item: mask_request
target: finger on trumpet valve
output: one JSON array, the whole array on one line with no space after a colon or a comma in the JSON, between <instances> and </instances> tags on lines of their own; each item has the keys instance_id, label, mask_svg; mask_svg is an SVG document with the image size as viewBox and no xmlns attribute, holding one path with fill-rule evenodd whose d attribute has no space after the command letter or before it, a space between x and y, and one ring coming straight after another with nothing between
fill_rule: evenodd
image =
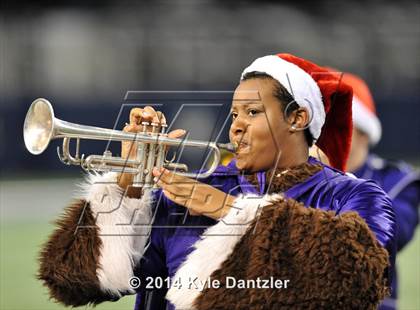
<instances>
[{"instance_id":1,"label":"finger on trumpet valve","mask_svg":"<svg viewBox=\"0 0 420 310\"><path fill-rule=\"evenodd\" d=\"M159 123L152 122L151 124L152 128L152 133L157 133L159 125Z\"/></svg>"},{"instance_id":2,"label":"finger on trumpet valve","mask_svg":"<svg viewBox=\"0 0 420 310\"><path fill-rule=\"evenodd\" d=\"M147 126L149 126L149 122L143 122L141 123L142 127L142 131L144 134L147 130Z\"/></svg>"},{"instance_id":3,"label":"finger on trumpet valve","mask_svg":"<svg viewBox=\"0 0 420 310\"><path fill-rule=\"evenodd\" d=\"M161 126L161 130L160 134L162 135L166 135L166 128L169 126L165 124L162 124Z\"/></svg>"}]
</instances>

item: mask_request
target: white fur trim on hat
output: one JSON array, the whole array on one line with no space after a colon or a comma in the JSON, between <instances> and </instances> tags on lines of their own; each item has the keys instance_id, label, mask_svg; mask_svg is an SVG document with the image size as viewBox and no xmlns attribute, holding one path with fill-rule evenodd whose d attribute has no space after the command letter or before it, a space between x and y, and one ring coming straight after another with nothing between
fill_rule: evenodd
<instances>
[{"instance_id":1,"label":"white fur trim on hat","mask_svg":"<svg viewBox=\"0 0 420 310\"><path fill-rule=\"evenodd\" d=\"M357 96L353 95L352 113L354 126L356 127L368 135L369 139L371 145L376 145L379 141L381 137L382 131L381 124L377 116L365 107Z\"/></svg>"},{"instance_id":2,"label":"white fur trim on hat","mask_svg":"<svg viewBox=\"0 0 420 310\"><path fill-rule=\"evenodd\" d=\"M292 96L298 105L305 108L309 111L311 120L309 125L309 129L314 139L318 139L325 121L325 112L321 92L316 82L311 76L298 66L275 55L269 55L257 59L248 67L242 73L241 79L243 79L244 75L251 72L261 72L265 73L278 81L281 85L285 87Z\"/></svg>"}]
</instances>

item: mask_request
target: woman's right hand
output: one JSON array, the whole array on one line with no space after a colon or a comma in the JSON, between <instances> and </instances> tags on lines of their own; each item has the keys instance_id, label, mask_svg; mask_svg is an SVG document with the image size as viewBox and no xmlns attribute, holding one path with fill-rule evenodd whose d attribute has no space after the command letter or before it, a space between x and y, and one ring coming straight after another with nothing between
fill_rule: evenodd
<instances>
[{"instance_id":1,"label":"woman's right hand","mask_svg":"<svg viewBox=\"0 0 420 310\"><path fill-rule=\"evenodd\" d=\"M130 114L129 121L123 129L124 132L128 132L137 133L142 131L142 122L155 123L159 124L159 131L161 125L166 125L166 119L163 113L154 109L152 106L147 106L143 108L135 108L131 109ZM123 141L121 149L121 157L124 159L136 159L137 153L137 147L138 143L131 141ZM127 187L132 185L134 177L134 174L125 173L121 173L118 181L118 185L125 190ZM168 137L171 138L180 138L186 133L185 130L179 129L169 132ZM152 130L152 126L148 126L146 131L150 132Z\"/></svg>"}]
</instances>

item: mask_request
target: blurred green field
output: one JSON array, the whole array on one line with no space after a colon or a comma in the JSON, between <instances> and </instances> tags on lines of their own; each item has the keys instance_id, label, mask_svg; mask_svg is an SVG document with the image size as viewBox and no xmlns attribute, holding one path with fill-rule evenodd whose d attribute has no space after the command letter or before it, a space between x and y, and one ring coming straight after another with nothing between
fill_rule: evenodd
<instances>
[{"instance_id":1,"label":"blurred green field","mask_svg":"<svg viewBox=\"0 0 420 310\"><path fill-rule=\"evenodd\" d=\"M0 309L9 310L15 309L19 310L28 309L40 310L55 309L69 309L51 301L48 296L47 291L35 277L37 270L37 257L39 248L53 228L49 223L20 222L3 224L1 228L1 264ZM94 308L101 310L133 309L134 301L134 296L128 296L117 302L107 302ZM87 307L79 307L78 309L84 309Z\"/></svg>"},{"instance_id":2,"label":"blurred green field","mask_svg":"<svg viewBox=\"0 0 420 310\"><path fill-rule=\"evenodd\" d=\"M5 223L1 226L1 265L0 308L5 310L18 309L35 309L39 310L56 309L64 309L66 308L54 303L48 299L47 292L35 278L37 267L37 254L40 246L46 239L53 227L49 223L41 221L33 222L16 221ZM407 310L416 309L420 309L420 229L418 229L415 240L399 255L398 262L401 280L400 295L400 309ZM117 302L111 303L110 302L99 305L95 309L101 310L112 309L133 309L134 297L130 296L124 298ZM75 308L78 309L84 309L87 307Z\"/></svg>"}]
</instances>

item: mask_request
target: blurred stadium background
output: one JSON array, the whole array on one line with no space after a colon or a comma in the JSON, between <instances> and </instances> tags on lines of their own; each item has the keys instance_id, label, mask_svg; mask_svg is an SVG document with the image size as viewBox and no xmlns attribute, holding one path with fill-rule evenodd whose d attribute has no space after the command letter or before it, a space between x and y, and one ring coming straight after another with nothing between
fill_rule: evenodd
<instances>
[{"instance_id":1,"label":"blurred stadium background","mask_svg":"<svg viewBox=\"0 0 420 310\"><path fill-rule=\"evenodd\" d=\"M420 160L420 59L417 54L420 49L420 4L415 1L349 1L342 3L331 1L319 1L310 5L284 1L201 1L185 0L161 1L124 1L103 0L73 1L71 5L45 0L34 1L1 1L0 40L1 63L0 90L0 160L1 164L0 193L1 215L0 309L64 309L49 301L46 290L35 280L37 251L52 229L51 223L74 195L76 182L81 180L81 170L76 167L65 167L58 161L54 147L50 147L42 156L34 157L25 150L22 137L22 126L26 110L35 98L44 97L52 101L58 117L68 121L110 128L123 126L131 104L143 103L124 99L128 90L144 90L233 91L238 81L241 70L258 56L280 52L289 52L311 60L362 76L369 84L374 95L379 115L383 123L383 138L374 151L385 157L406 160L419 167ZM420 309L420 237L418 232L416 238L399 256L400 278L400 309ZM184 110L174 126L190 129L192 138L208 140L215 137L215 124L220 125L220 113L226 107L224 103L215 110L201 106ZM96 309L132 309L133 297L128 297L118 302L101 305ZM104 144L82 143L84 153L103 151ZM166 107L168 115L174 115L178 107L173 104ZM186 156L186 160L193 163L197 156ZM223 130L221 140L228 138ZM112 149L118 153L118 145Z\"/></svg>"}]
</instances>

